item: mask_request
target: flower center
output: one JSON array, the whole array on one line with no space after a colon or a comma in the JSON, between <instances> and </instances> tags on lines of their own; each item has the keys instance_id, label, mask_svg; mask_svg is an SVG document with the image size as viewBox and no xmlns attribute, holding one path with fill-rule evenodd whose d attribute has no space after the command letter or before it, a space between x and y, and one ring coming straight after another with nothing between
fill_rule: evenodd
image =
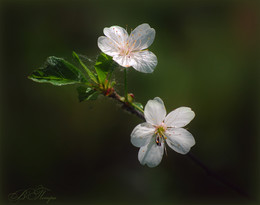
<instances>
[{"instance_id":1,"label":"flower center","mask_svg":"<svg viewBox=\"0 0 260 205\"><path fill-rule=\"evenodd\" d=\"M161 126L157 128L156 133L157 134L161 136L164 135L165 129L165 128Z\"/></svg>"},{"instance_id":2,"label":"flower center","mask_svg":"<svg viewBox=\"0 0 260 205\"><path fill-rule=\"evenodd\" d=\"M162 125L156 126L156 129L155 134L164 135L164 131L165 132L167 128L165 124L164 123L163 121L161 124Z\"/></svg>"},{"instance_id":3,"label":"flower center","mask_svg":"<svg viewBox=\"0 0 260 205\"><path fill-rule=\"evenodd\" d=\"M166 138L164 134L167 128L163 122L162 124L156 127L156 129L155 133L156 137L155 140L157 145L160 146L161 146L161 142L165 140Z\"/></svg>"},{"instance_id":4,"label":"flower center","mask_svg":"<svg viewBox=\"0 0 260 205\"><path fill-rule=\"evenodd\" d=\"M125 41L125 43L122 47L120 51L120 55L122 56L126 56L130 54L132 51L137 41L135 40L132 42L128 40L126 43Z\"/></svg>"}]
</instances>

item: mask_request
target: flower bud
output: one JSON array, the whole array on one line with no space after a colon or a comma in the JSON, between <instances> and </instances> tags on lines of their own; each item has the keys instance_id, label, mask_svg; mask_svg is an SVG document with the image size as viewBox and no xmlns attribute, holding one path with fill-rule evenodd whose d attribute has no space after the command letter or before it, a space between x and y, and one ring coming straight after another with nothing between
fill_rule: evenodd
<instances>
[{"instance_id":1,"label":"flower bud","mask_svg":"<svg viewBox=\"0 0 260 205\"><path fill-rule=\"evenodd\" d=\"M134 98L134 94L132 93L128 93L127 97L127 101L130 103L132 103Z\"/></svg>"}]
</instances>

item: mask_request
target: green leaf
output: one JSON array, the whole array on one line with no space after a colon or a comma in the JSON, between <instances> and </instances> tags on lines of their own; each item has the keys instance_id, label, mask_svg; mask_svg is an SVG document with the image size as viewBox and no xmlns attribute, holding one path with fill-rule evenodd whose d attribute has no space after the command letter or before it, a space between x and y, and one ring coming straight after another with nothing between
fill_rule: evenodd
<instances>
[{"instance_id":1,"label":"green leaf","mask_svg":"<svg viewBox=\"0 0 260 205\"><path fill-rule=\"evenodd\" d=\"M61 58L50 56L52 57L48 57L43 66L38 69L33 71L31 75L28 78L36 82L43 83L50 83L57 86L67 85L69 84L86 83L87 81L83 73L78 68Z\"/></svg>"},{"instance_id":2,"label":"green leaf","mask_svg":"<svg viewBox=\"0 0 260 205\"><path fill-rule=\"evenodd\" d=\"M118 66L111 57L103 53L101 53L98 57L96 62L94 66L97 73L98 77L100 83L103 83L107 77L108 73L109 73L113 72L114 68Z\"/></svg>"},{"instance_id":3,"label":"green leaf","mask_svg":"<svg viewBox=\"0 0 260 205\"><path fill-rule=\"evenodd\" d=\"M96 83L98 83L97 79L94 75L87 67L81 60L77 54L77 53L73 51L73 54L72 52L73 57L75 57L81 65L86 71L91 80L95 82Z\"/></svg>"},{"instance_id":4,"label":"green leaf","mask_svg":"<svg viewBox=\"0 0 260 205\"><path fill-rule=\"evenodd\" d=\"M81 86L77 88L78 94L78 98L80 102L87 100L96 100L98 96L100 93L101 92L91 89L93 88L87 87L85 87Z\"/></svg>"}]
</instances>

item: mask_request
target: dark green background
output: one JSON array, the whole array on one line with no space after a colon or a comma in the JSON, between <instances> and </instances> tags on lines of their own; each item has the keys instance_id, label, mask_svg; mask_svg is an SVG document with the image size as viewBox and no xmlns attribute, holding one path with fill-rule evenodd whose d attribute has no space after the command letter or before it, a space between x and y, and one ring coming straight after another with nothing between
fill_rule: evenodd
<instances>
[{"instance_id":1,"label":"dark green background","mask_svg":"<svg viewBox=\"0 0 260 205\"><path fill-rule=\"evenodd\" d=\"M224 204L235 203L248 204L258 199L259 187L259 76L259 4L253 1L164 1L140 1L136 0L126 1L15 1L9 0L0 2L0 31L1 43L0 68L1 166L0 191L2 202L9 204L8 194L21 189L42 185L48 188L57 199L49 204ZM101 97L98 101L78 103L75 86L57 87L47 84L39 84L27 79L28 75L42 64L48 56L54 55L72 61L71 54L73 50L94 59L99 52L96 39L103 34L103 28L116 25L133 29L141 23L149 23L156 31L156 38L150 50L158 56L158 65L153 74L143 74L129 68L129 90L135 94L136 100L145 104L148 100L158 96L164 100L168 112L180 106L189 106L195 111L196 117L187 127L194 136L197 144L192 148L192 153L198 157L214 171L250 195L250 200L243 197L209 176L189 158L168 149L168 155L156 169L140 165L137 156L138 150L130 142L130 133L141 120L125 112L112 100ZM122 85L122 71L118 70L115 75L120 78L118 86ZM31 204L45 202L32 200ZM30 203L24 200L23 204Z\"/></svg>"}]
</instances>

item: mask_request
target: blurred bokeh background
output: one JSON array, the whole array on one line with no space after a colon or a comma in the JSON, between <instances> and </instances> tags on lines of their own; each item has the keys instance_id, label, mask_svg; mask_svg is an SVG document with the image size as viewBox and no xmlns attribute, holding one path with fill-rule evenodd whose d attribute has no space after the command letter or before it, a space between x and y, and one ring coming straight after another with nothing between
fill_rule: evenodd
<instances>
[{"instance_id":1,"label":"blurred bokeh background","mask_svg":"<svg viewBox=\"0 0 260 205\"><path fill-rule=\"evenodd\" d=\"M18 190L41 185L49 189L56 198L51 204L229 204L244 204L255 203L259 198L259 106L260 102L259 33L259 5L257 1L215 1L162 0L156 1L141 0L121 1L78 0L70 1L2 0L0 4L0 107L0 139L1 145L0 160L0 184L1 204L9 204L8 195ZM189 158L168 149L168 157L164 156L161 164L153 169L140 165L137 156L138 150L130 142L130 132L141 120L125 112L112 100L101 97L97 101L78 103L75 86L56 87L48 84L38 84L26 78L33 70L40 67L48 56L58 56L73 62L71 54L73 50L94 60L99 52L96 39L103 34L103 28L115 25L127 27L128 31L143 23L149 23L156 31L156 38L150 50L158 56L158 65L153 74L141 74L132 69L129 72L129 90L135 94L136 100L145 104L150 99L159 96L164 100L168 112L180 106L189 106L195 111L196 117L187 127L194 136L197 144L192 148L192 153L222 177L248 194L249 198L243 196L208 175ZM22 204L46 203L38 200L33 201L23 200ZM119 70L115 74L120 78L123 72ZM119 80L118 87L124 82Z\"/></svg>"}]
</instances>

